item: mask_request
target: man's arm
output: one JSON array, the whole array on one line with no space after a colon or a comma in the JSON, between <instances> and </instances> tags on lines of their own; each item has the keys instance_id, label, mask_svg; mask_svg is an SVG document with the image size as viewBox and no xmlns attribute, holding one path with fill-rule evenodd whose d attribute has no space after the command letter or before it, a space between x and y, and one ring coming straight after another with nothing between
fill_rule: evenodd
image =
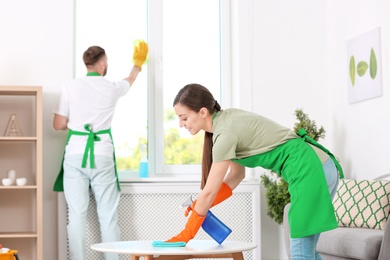
<instances>
[{"instance_id":1,"label":"man's arm","mask_svg":"<svg viewBox=\"0 0 390 260\"><path fill-rule=\"evenodd\" d=\"M142 69L142 65L145 63L148 53L148 45L144 41L140 41L139 45L134 47L133 57L133 61L134 65L128 77L124 78L129 82L131 86Z\"/></svg>"},{"instance_id":2,"label":"man's arm","mask_svg":"<svg viewBox=\"0 0 390 260\"><path fill-rule=\"evenodd\" d=\"M57 130L66 130L67 128L68 118L60 115L58 114L54 114L53 125L54 129Z\"/></svg>"},{"instance_id":3,"label":"man's arm","mask_svg":"<svg viewBox=\"0 0 390 260\"><path fill-rule=\"evenodd\" d=\"M138 75L141 70L139 66L134 65L131 71L130 72L129 76L124 79L126 80L130 83L130 87L136 79Z\"/></svg>"}]
</instances>

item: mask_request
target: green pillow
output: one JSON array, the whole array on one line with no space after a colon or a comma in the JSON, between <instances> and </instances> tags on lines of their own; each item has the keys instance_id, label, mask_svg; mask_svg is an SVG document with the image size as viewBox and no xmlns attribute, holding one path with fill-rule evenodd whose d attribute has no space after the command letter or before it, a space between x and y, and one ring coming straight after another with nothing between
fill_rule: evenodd
<instances>
[{"instance_id":1,"label":"green pillow","mask_svg":"<svg viewBox=\"0 0 390 260\"><path fill-rule=\"evenodd\" d=\"M382 180L361 180L341 179L338 188L337 192L333 200L333 204L335 209L336 218L339 226L346 227L355 227L377 229L384 229L386 224L390 209L390 181Z\"/></svg>"}]
</instances>

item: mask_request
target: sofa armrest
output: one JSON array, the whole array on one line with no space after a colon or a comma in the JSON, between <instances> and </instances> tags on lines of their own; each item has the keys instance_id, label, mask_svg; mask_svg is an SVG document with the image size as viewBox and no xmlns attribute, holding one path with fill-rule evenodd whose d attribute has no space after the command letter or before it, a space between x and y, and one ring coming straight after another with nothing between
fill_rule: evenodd
<instances>
[{"instance_id":1,"label":"sofa armrest","mask_svg":"<svg viewBox=\"0 0 390 260\"><path fill-rule=\"evenodd\" d=\"M373 179L376 180L390 180L390 173L387 174L383 175L382 175L375 178Z\"/></svg>"},{"instance_id":2,"label":"sofa armrest","mask_svg":"<svg viewBox=\"0 0 390 260\"><path fill-rule=\"evenodd\" d=\"M386 225L385 230L382 241L379 255L378 260L385 260L390 259L390 222L390 216L388 216L388 219Z\"/></svg>"},{"instance_id":3,"label":"sofa armrest","mask_svg":"<svg viewBox=\"0 0 390 260\"><path fill-rule=\"evenodd\" d=\"M390 259L390 246L389 248L390 242L390 216L389 214L387 221L381 245L380 252L378 259L379 260L385 260ZM390 179L390 174L385 174L374 179L381 180L386 180Z\"/></svg>"}]
</instances>

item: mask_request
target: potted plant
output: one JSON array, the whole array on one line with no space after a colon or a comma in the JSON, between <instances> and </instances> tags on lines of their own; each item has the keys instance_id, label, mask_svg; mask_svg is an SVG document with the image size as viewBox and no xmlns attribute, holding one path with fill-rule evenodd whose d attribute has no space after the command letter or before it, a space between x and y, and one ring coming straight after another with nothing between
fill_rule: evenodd
<instances>
[{"instance_id":1,"label":"potted plant","mask_svg":"<svg viewBox=\"0 0 390 260\"><path fill-rule=\"evenodd\" d=\"M272 219L279 224L283 223L283 218L284 208L290 201L290 195L288 191L288 184L283 178L278 176L275 172L271 171L269 174L263 174L260 178L261 183L262 183L266 190L267 214ZM318 129L315 121L311 120L308 115L304 113L302 109L295 109L295 116L298 121L293 128L294 132L298 132L302 128L306 129L307 134L317 141L321 138L325 138L325 130L323 126Z\"/></svg>"}]
</instances>

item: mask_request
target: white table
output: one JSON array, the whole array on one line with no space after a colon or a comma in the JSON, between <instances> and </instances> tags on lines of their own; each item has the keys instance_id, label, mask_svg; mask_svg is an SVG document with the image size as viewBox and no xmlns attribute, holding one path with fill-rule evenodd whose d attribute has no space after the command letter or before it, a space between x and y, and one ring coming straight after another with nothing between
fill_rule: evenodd
<instances>
[{"instance_id":1,"label":"white table","mask_svg":"<svg viewBox=\"0 0 390 260\"><path fill-rule=\"evenodd\" d=\"M92 245L91 248L97 251L131 255L130 260L137 260L142 257L146 260L158 259L161 260L181 260L195 258L231 258L235 260L244 260L242 252L254 249L257 245L251 242L231 241L225 241L220 245L213 240L190 240L185 247L152 247L152 241L148 240L141 240L139 241L125 241L102 243Z\"/></svg>"}]
</instances>

